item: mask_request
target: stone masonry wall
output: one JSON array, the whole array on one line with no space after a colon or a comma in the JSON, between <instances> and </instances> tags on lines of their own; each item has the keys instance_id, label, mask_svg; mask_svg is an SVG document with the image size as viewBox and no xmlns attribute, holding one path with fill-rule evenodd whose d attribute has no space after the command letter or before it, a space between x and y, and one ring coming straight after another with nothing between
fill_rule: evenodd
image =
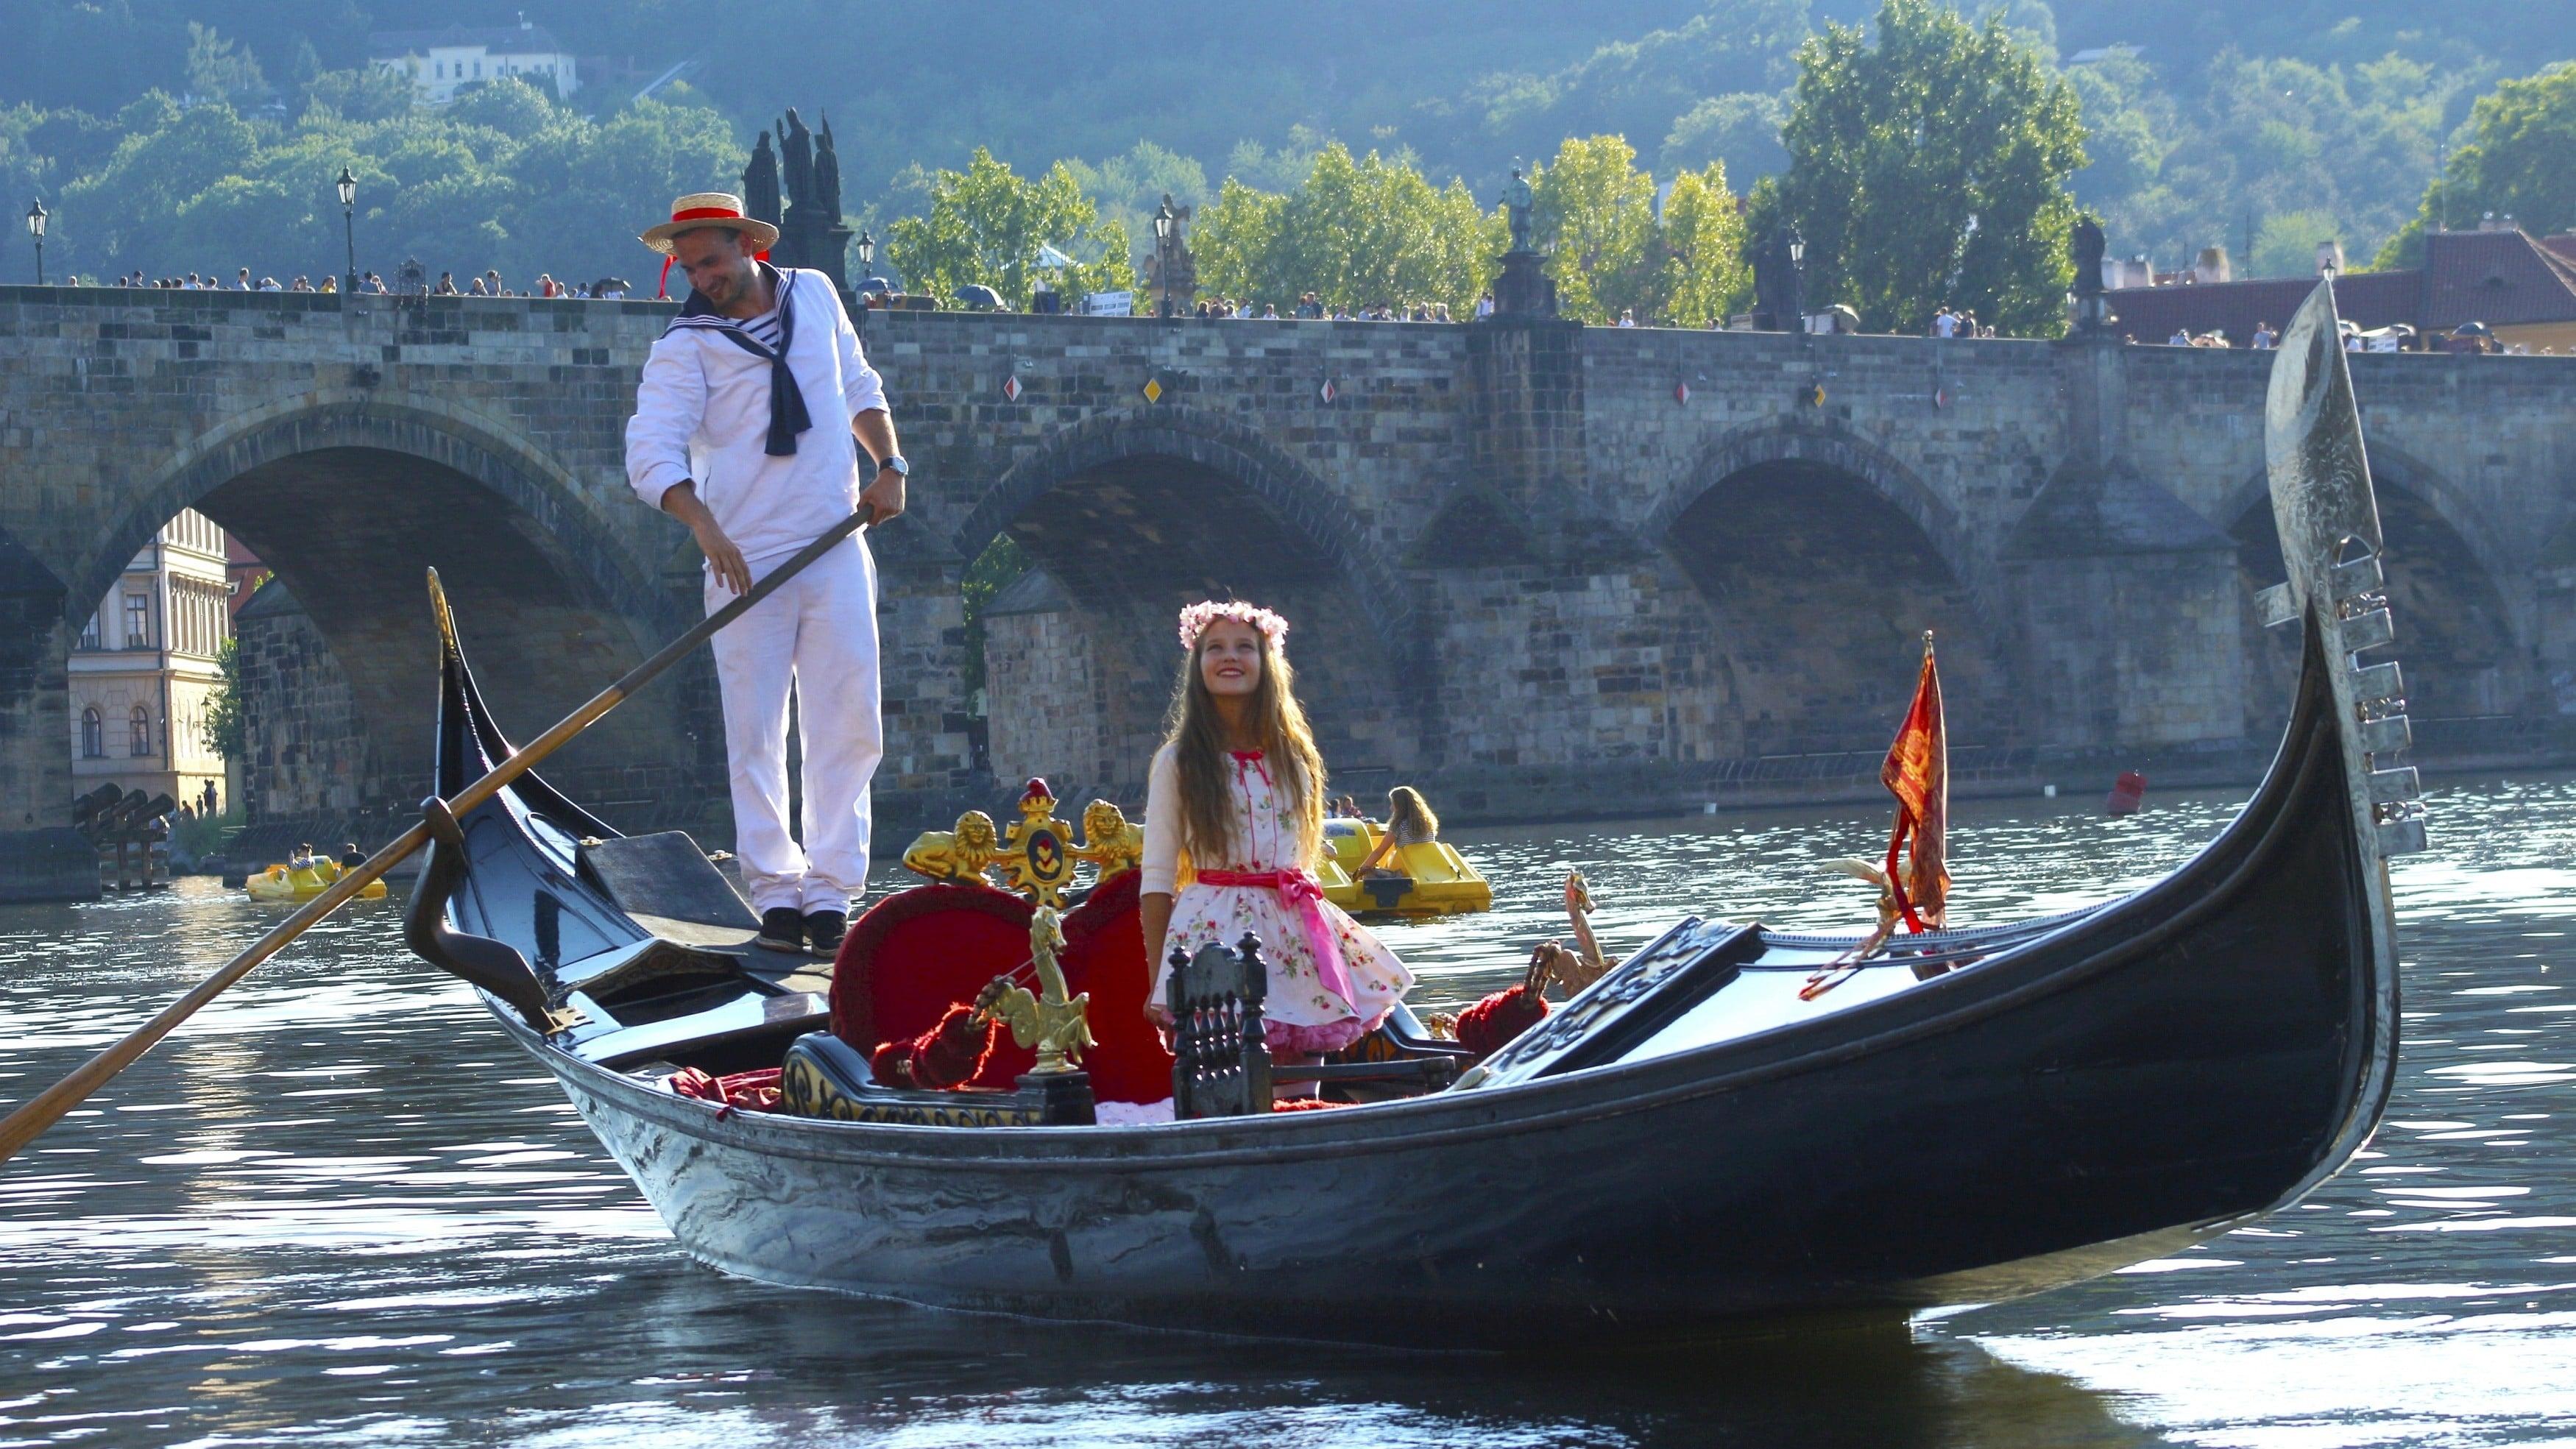
<instances>
[{"instance_id":1,"label":"stone masonry wall","mask_svg":"<svg viewBox=\"0 0 2576 1449\"><path fill-rule=\"evenodd\" d=\"M1936 598L1972 749L2210 750L2245 734L2272 662L2241 630L2246 583L2215 564L2031 543L2021 521L2073 460L2129 473L2226 536L2260 505L2263 357L2207 350L1611 329L874 313L864 320L915 470L911 515L876 532L890 749L878 804L889 833L991 793L970 762L957 585L965 560L1006 531L1067 585L1088 635L1108 766L1135 754L1169 685L1168 610L1191 593L1229 587L1289 604L1300 618L1296 657L1342 769L1452 777L1500 801L1545 788L1601 803L1608 770L1642 803L1826 766L1890 726L1920 599ZM195 504L243 534L306 600L348 679L370 765L389 801L417 780L426 718L420 565L440 565L487 683L529 731L699 615L696 560L683 529L634 499L622 479L622 432L640 359L671 314L656 303L361 298L0 287L0 538L67 598L91 598L169 514ZM2576 556L2576 360L2365 357L2353 364L2379 477L2420 508L2390 508L2390 570L2400 581L2400 658L2471 739L2554 728L2576 659L2576 589L2550 585ZM710 672L693 662L563 765L563 782L722 839L722 767ZM56 627L0 685L0 827L69 799L59 699L68 632ZM2050 660L2091 661L2089 684L2035 689Z\"/></svg>"}]
</instances>

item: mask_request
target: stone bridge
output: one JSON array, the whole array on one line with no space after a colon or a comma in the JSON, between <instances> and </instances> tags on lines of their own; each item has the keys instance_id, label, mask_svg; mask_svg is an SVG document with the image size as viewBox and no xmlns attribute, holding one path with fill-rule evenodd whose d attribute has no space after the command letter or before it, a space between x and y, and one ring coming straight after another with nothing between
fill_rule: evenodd
<instances>
[{"instance_id":1,"label":"stone bridge","mask_svg":"<svg viewBox=\"0 0 2576 1449\"><path fill-rule=\"evenodd\" d=\"M1961 776L2024 777L2063 758L2250 770L2285 704L2286 653L2252 626L2249 593L2278 574L2260 475L2265 355L2155 347L1594 329L1550 322L1457 326L874 313L866 325L916 469L912 515L881 534L890 737L880 817L905 824L1030 771L1132 795L1173 680L1172 609L1221 588L1278 604L1297 624L1291 651L1335 769L1359 788L1418 777L1464 816L1669 807L1804 781L1867 780L1910 686L1922 630L1936 630ZM697 558L684 531L631 498L619 458L633 378L669 310L655 304L0 288L0 806L5 830L61 825L71 795L65 678L73 625L165 518L192 505L247 541L290 588L351 723L305 752L331 765L268 802L274 812L389 812L423 789L432 672L421 568L440 568L499 713L531 734L693 617ZM2421 738L2432 761L2546 755L2576 700L2576 360L2361 356L2354 367L2385 509L2401 643ZM620 818L724 831L711 675L702 667L623 709L549 771ZM1037 566L986 618L991 764L980 767L959 581L1005 535Z\"/></svg>"}]
</instances>

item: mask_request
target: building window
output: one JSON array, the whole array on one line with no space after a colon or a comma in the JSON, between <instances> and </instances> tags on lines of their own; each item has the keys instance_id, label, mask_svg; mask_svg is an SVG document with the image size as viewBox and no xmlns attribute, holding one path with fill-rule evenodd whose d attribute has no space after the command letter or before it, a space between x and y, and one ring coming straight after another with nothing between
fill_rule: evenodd
<instances>
[{"instance_id":1,"label":"building window","mask_svg":"<svg viewBox=\"0 0 2576 1449\"><path fill-rule=\"evenodd\" d=\"M143 758L152 755L150 718L146 706L138 704L131 709L129 721L129 756L136 758Z\"/></svg>"},{"instance_id":2,"label":"building window","mask_svg":"<svg viewBox=\"0 0 2576 1449\"><path fill-rule=\"evenodd\" d=\"M124 649L141 649L150 647L150 600L148 594L128 592L124 597L125 628Z\"/></svg>"},{"instance_id":3,"label":"building window","mask_svg":"<svg viewBox=\"0 0 2576 1449\"><path fill-rule=\"evenodd\" d=\"M95 651L103 648L98 614L94 612L84 620L77 647L83 650Z\"/></svg>"},{"instance_id":4,"label":"building window","mask_svg":"<svg viewBox=\"0 0 2576 1449\"><path fill-rule=\"evenodd\" d=\"M84 708L81 719L81 753L83 758L94 759L105 758L103 720L97 708L93 706Z\"/></svg>"}]
</instances>

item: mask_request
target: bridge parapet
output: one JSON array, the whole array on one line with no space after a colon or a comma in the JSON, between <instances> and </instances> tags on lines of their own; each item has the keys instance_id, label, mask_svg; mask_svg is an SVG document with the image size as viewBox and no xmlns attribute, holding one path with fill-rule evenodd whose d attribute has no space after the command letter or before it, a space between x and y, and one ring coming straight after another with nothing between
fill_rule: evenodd
<instances>
[{"instance_id":1,"label":"bridge parapet","mask_svg":"<svg viewBox=\"0 0 2576 1449\"><path fill-rule=\"evenodd\" d=\"M1168 607L1189 593L1230 587L1286 604L1319 722L1350 779L1425 777L1502 801L1600 764L1682 799L1765 758L1879 749L1920 628L1938 628L1963 730L1998 750L2215 750L2261 735L2274 666L2263 635L2235 625L2269 547L2258 512L2264 356L2199 349L1482 324L1130 319L872 312L863 325L916 468L912 516L881 533L890 730L887 818L981 788L957 582L977 552L1007 533L1060 585L1014 625L1081 655L1048 677L1082 689L1088 759L1050 767L1045 737L1004 738L1013 680L993 680L993 771L1029 766L1132 787L1171 678ZM72 625L170 511L196 505L272 560L349 676L354 717L376 735L360 795L397 807L417 792L418 568L439 562L510 721L527 730L696 612L695 555L679 526L635 502L623 482L622 431L642 357L672 316L667 304L0 287L0 563L0 604L67 622L27 632L0 665L0 784L23 815L69 800L62 676ZM2549 733L2576 703L2575 359L2357 357L2356 389L2389 503L2392 567L2428 635L2408 660L2442 708L2418 713L2437 757L2441 718ZM712 681L698 677L598 741L585 767L701 782L681 821L722 832Z\"/></svg>"}]
</instances>

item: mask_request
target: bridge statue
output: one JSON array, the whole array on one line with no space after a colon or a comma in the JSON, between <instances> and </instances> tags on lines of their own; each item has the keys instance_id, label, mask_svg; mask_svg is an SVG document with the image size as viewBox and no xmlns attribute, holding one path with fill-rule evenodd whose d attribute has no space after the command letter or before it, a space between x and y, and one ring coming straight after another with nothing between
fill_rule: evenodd
<instances>
[{"instance_id":1,"label":"bridge statue","mask_svg":"<svg viewBox=\"0 0 2576 1449\"><path fill-rule=\"evenodd\" d=\"M790 207L804 207L814 199L815 181L811 131L802 121L796 109L790 106L777 127L783 164L786 201Z\"/></svg>"},{"instance_id":2,"label":"bridge statue","mask_svg":"<svg viewBox=\"0 0 2576 1449\"><path fill-rule=\"evenodd\" d=\"M814 159L814 200L816 208L824 220L836 224L841 218L840 174L834 137L826 114L818 137Z\"/></svg>"},{"instance_id":3,"label":"bridge statue","mask_svg":"<svg viewBox=\"0 0 2576 1449\"><path fill-rule=\"evenodd\" d=\"M762 130L742 178L746 215L778 226L782 218L780 184L777 157L772 148L770 132Z\"/></svg>"},{"instance_id":4,"label":"bridge statue","mask_svg":"<svg viewBox=\"0 0 2576 1449\"><path fill-rule=\"evenodd\" d=\"M1533 223L1534 197L1532 188L1519 167L1515 166L1512 172L1512 181L1506 186L1501 200L1507 212L1510 238L1510 251L1527 252L1533 249Z\"/></svg>"},{"instance_id":5,"label":"bridge statue","mask_svg":"<svg viewBox=\"0 0 2576 1449\"><path fill-rule=\"evenodd\" d=\"M2109 311L2103 274L2106 238L2097 220L2089 213L2080 215L2069 237L2075 275L2072 284L2076 333L2107 341L2110 326L2118 319Z\"/></svg>"}]
</instances>

